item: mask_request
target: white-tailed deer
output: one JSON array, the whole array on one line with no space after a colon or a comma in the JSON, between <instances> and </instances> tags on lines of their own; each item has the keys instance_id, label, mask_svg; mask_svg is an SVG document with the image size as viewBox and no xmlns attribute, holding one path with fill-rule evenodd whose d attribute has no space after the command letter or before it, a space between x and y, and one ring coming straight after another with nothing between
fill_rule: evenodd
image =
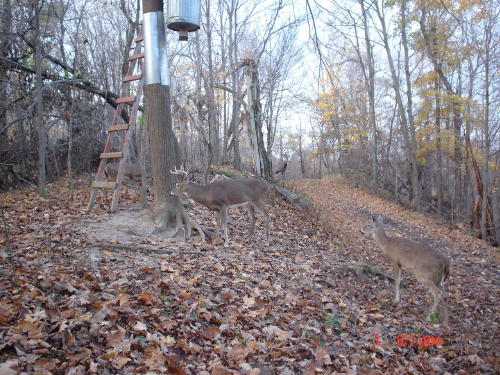
<instances>
[{"instance_id":1,"label":"white-tailed deer","mask_svg":"<svg viewBox=\"0 0 500 375\"><path fill-rule=\"evenodd\" d=\"M372 223L361 228L361 232L373 235L376 242L385 255L389 258L392 263L395 282L395 297L394 301L398 304L400 297L401 267L413 273L419 282L428 287L433 296L433 305L428 316L428 320L435 312L441 301L443 309L442 314L439 313L440 317L446 325L448 321L448 306L446 300L446 293L443 287L443 284L449 274L449 269L450 265L449 260L441 251L430 247L425 244L412 241L404 238L392 237L387 236L382 227L382 217L376 218L372 216Z\"/></svg>"},{"instance_id":2,"label":"white-tailed deer","mask_svg":"<svg viewBox=\"0 0 500 375\"><path fill-rule=\"evenodd\" d=\"M126 161L124 167L124 176L128 177L132 181L137 182L141 180L141 173L140 164ZM112 162L106 164L105 170L105 174L108 179L116 180L117 175L118 171L119 163L110 163Z\"/></svg>"},{"instance_id":3,"label":"white-tailed deer","mask_svg":"<svg viewBox=\"0 0 500 375\"><path fill-rule=\"evenodd\" d=\"M249 233L249 238L251 238L254 232L256 219L255 214L255 209L262 215L266 228L266 238L269 242L270 220L265 210L264 204L268 191L268 184L263 179L255 178L218 179L206 185L198 185L187 180L188 172L176 169L170 173L183 176L186 180L181 182L176 189L176 194L185 194L195 201L205 206L210 210L216 212L217 221L216 236L219 239L219 231L222 226L224 231L225 243L226 247L229 243L227 221L227 212L228 208L240 206L245 206L249 213L252 221Z\"/></svg>"}]
</instances>

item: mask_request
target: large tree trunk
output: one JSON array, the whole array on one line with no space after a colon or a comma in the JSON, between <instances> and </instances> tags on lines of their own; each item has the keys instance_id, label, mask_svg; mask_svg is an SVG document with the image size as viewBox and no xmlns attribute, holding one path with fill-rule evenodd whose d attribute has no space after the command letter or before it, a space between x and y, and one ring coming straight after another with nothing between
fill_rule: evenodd
<instances>
[{"instance_id":1,"label":"large tree trunk","mask_svg":"<svg viewBox=\"0 0 500 375\"><path fill-rule=\"evenodd\" d=\"M169 171L180 164L180 152L178 142L172 128L171 104L168 71L166 51L165 42L165 35L162 15L157 18L158 27L157 31L159 35L156 41L159 45L153 45L150 50L145 49L145 63L148 68L148 60L157 57L159 61L155 61L158 65L151 66L157 75L146 72L144 91L144 100L146 104L146 122L149 130L154 196L154 206L157 207L166 202L176 180ZM147 13L163 14L163 0L143 0L143 8L145 20L145 38L152 36L146 34L146 21Z\"/></svg>"},{"instance_id":2,"label":"large tree trunk","mask_svg":"<svg viewBox=\"0 0 500 375\"><path fill-rule=\"evenodd\" d=\"M179 148L177 139L172 129L170 94L170 87L159 84L153 84L144 86L144 99L147 104L146 111L146 123L148 124L149 132L150 146L154 192L154 198L155 206L167 199L177 180L169 172L176 166L180 166Z\"/></svg>"}]
</instances>

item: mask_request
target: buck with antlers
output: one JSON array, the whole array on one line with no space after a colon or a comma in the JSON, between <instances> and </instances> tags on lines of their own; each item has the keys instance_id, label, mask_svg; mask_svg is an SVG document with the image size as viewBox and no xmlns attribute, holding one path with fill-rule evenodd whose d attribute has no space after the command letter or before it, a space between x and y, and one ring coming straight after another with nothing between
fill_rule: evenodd
<instances>
[{"instance_id":1,"label":"buck with antlers","mask_svg":"<svg viewBox=\"0 0 500 375\"><path fill-rule=\"evenodd\" d=\"M361 228L361 233L370 234L374 237L376 243L383 252L392 262L395 281L395 297L394 302L398 304L400 296L401 267L413 273L417 279L431 291L434 301L428 316L429 320L433 314L437 313L438 306L442 304L443 310L438 315L446 325L448 318L448 306L446 300L446 293L443 287L443 284L449 274L450 263L448 258L440 251L425 244L416 242L403 238L387 236L382 227L382 218L372 216L372 223Z\"/></svg>"},{"instance_id":2,"label":"buck with antlers","mask_svg":"<svg viewBox=\"0 0 500 375\"><path fill-rule=\"evenodd\" d=\"M224 246L229 245L228 228L227 223L228 219L227 210L232 207L245 206L249 213L252 221L249 233L249 238L251 238L254 232L256 219L255 211L262 215L266 229L266 240L269 241L270 224L270 220L265 210L264 204L268 189L268 184L263 179L255 178L219 179L212 182L206 185L199 185L189 181L189 172L182 170L175 170L170 172L181 177L181 181L175 191L176 194L184 194L195 201L205 206L211 211L215 211L217 220L216 236L219 238L219 230L223 227L225 241Z\"/></svg>"}]
</instances>

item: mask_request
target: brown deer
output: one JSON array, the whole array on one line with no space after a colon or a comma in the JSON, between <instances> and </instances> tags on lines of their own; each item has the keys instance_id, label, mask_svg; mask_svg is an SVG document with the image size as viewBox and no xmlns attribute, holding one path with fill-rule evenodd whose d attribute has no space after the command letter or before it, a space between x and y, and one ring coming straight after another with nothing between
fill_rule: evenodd
<instances>
[{"instance_id":1,"label":"brown deer","mask_svg":"<svg viewBox=\"0 0 500 375\"><path fill-rule=\"evenodd\" d=\"M443 283L449 275L450 262L448 258L440 251L422 243L418 243L404 238L392 237L387 236L382 227L382 217L376 218L372 216L372 223L361 228L361 232L373 235L375 241L379 247L392 263L395 282L395 297L394 302L398 303L400 299L400 291L401 267L411 272L423 284L428 287L433 296L433 304L428 316L429 320L437 311L438 304L442 303L443 311L439 314L445 324L448 322L448 306L446 300L446 293L443 287Z\"/></svg>"},{"instance_id":2,"label":"brown deer","mask_svg":"<svg viewBox=\"0 0 500 375\"><path fill-rule=\"evenodd\" d=\"M141 180L141 173L140 164L126 161L124 165L124 176L128 177L132 181L137 182ZM116 162L112 163L111 162L106 164L105 170L105 174L108 179L115 181L118 173L119 163Z\"/></svg>"},{"instance_id":3,"label":"brown deer","mask_svg":"<svg viewBox=\"0 0 500 375\"><path fill-rule=\"evenodd\" d=\"M269 188L267 182L259 178L218 179L206 185L199 185L189 181L187 171L174 169L171 173L184 177L181 182L175 190L175 194L184 194L195 201L205 206L211 211L215 211L217 220L216 237L219 238L219 232L222 226L224 233L225 240L224 247L229 244L227 221L227 210L232 207L245 206L249 213L252 221L249 233L249 238L251 238L254 232L256 219L255 210L259 212L262 216L266 227L266 240L269 241L270 224L270 220L265 210L264 204Z\"/></svg>"}]
</instances>

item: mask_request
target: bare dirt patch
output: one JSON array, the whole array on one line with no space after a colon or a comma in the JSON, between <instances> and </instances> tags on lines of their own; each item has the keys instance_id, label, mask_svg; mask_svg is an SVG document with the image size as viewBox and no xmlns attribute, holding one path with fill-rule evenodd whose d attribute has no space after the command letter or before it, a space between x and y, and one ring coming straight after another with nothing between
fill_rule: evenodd
<instances>
[{"instance_id":1,"label":"bare dirt patch","mask_svg":"<svg viewBox=\"0 0 500 375\"><path fill-rule=\"evenodd\" d=\"M174 228L169 228L160 234L154 235L151 234L154 224L149 214L149 210L145 209L134 209L126 210L124 209L117 212L100 220L88 223L81 227L82 232L87 234L89 241L112 242L119 242L124 243L133 242L145 238L157 238L165 240L170 239L174 232ZM181 236L180 232L177 236Z\"/></svg>"}]
</instances>

